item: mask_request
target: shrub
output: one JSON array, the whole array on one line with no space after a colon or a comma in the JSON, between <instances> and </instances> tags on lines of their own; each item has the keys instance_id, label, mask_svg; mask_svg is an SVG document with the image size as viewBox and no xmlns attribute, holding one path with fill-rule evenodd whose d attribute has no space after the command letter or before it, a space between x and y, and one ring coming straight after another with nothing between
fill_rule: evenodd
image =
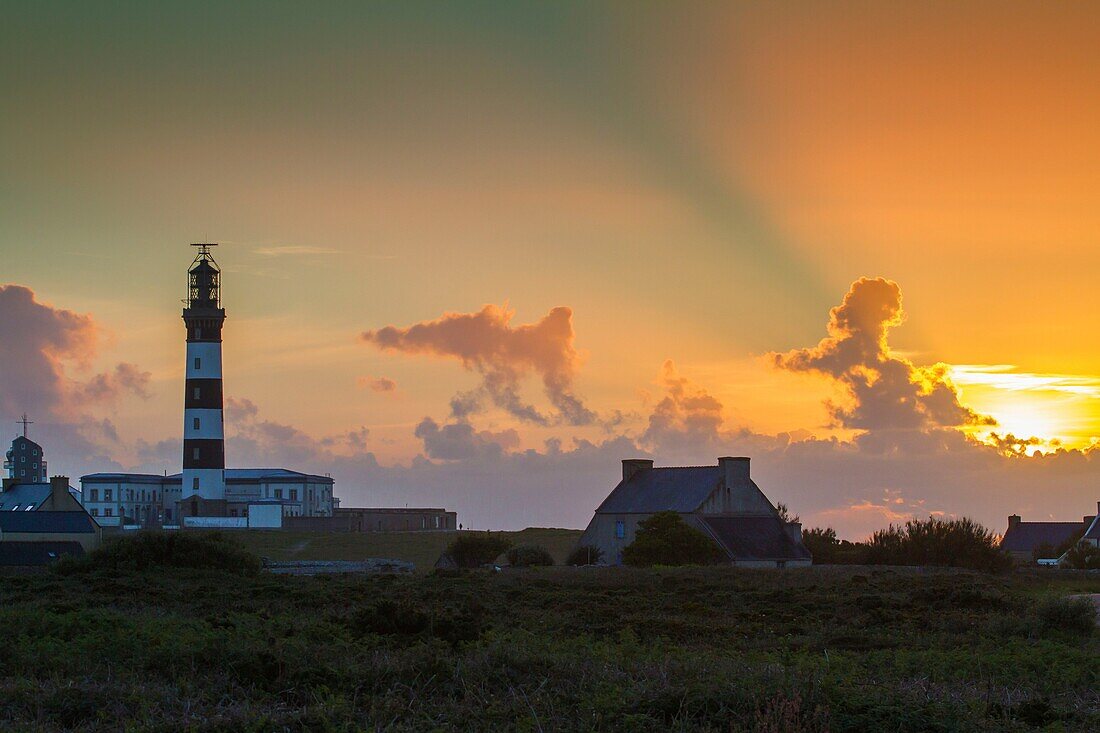
<instances>
[{"instance_id":1,"label":"shrub","mask_svg":"<svg viewBox=\"0 0 1100 733\"><path fill-rule=\"evenodd\" d=\"M554 563L554 559L546 549L540 546L529 546L523 546L513 547L506 552L506 557L510 565L517 567L546 566L552 566Z\"/></svg>"},{"instance_id":2,"label":"shrub","mask_svg":"<svg viewBox=\"0 0 1100 733\"><path fill-rule=\"evenodd\" d=\"M1097 610L1091 599L1080 597L1061 597L1045 600L1036 609L1036 616L1042 630L1059 631L1086 636L1090 635L1094 632L1097 622Z\"/></svg>"},{"instance_id":3,"label":"shrub","mask_svg":"<svg viewBox=\"0 0 1100 733\"><path fill-rule=\"evenodd\" d=\"M657 512L639 523L636 539L623 550L623 560L625 564L644 567L656 565L703 565L716 563L724 557L724 553L708 536L685 523L679 513L672 511Z\"/></svg>"},{"instance_id":4,"label":"shrub","mask_svg":"<svg viewBox=\"0 0 1100 733\"><path fill-rule=\"evenodd\" d=\"M165 567L213 570L221 570L246 575L256 574L261 568L261 559L244 549L236 542L217 532L199 533L184 531L143 531L108 541L80 562L66 565L62 572L103 569L118 570L142 570Z\"/></svg>"},{"instance_id":5,"label":"shrub","mask_svg":"<svg viewBox=\"0 0 1100 733\"><path fill-rule=\"evenodd\" d=\"M930 517L926 520L912 520L901 526L894 526L875 532L866 544L866 562L870 564L946 566L968 568L986 572L1002 572L1013 566L1010 556L1001 548L995 535L983 526L968 518L945 520Z\"/></svg>"},{"instance_id":6,"label":"shrub","mask_svg":"<svg viewBox=\"0 0 1100 733\"><path fill-rule=\"evenodd\" d=\"M580 545L571 552L566 561L566 565L573 566L580 566L599 564L603 558L603 550L594 545Z\"/></svg>"},{"instance_id":7,"label":"shrub","mask_svg":"<svg viewBox=\"0 0 1100 733\"><path fill-rule=\"evenodd\" d=\"M448 547L447 552L454 560L459 567L470 568L476 568L495 561L497 557L511 547L511 542L505 538L487 533L462 533Z\"/></svg>"},{"instance_id":8,"label":"shrub","mask_svg":"<svg viewBox=\"0 0 1100 733\"><path fill-rule=\"evenodd\" d=\"M803 531L802 538L804 544L813 557L814 564L835 564L840 544L835 531L831 528L814 528Z\"/></svg>"},{"instance_id":9,"label":"shrub","mask_svg":"<svg viewBox=\"0 0 1100 733\"><path fill-rule=\"evenodd\" d=\"M1065 554L1064 567L1072 569L1100 569L1100 548L1085 541L1081 541L1069 549Z\"/></svg>"}]
</instances>

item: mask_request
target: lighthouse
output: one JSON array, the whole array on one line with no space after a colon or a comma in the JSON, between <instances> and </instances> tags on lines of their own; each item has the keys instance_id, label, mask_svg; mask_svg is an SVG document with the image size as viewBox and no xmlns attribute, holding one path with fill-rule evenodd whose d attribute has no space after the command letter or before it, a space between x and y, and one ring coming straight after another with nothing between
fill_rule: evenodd
<instances>
[{"instance_id":1,"label":"lighthouse","mask_svg":"<svg viewBox=\"0 0 1100 733\"><path fill-rule=\"evenodd\" d=\"M186 355L181 503L188 508L182 510L186 514L225 515L225 464L223 418L222 361L222 328L226 315L220 301L220 272L211 252L214 243L198 243L198 252L188 272L188 294L182 316L186 327Z\"/></svg>"}]
</instances>

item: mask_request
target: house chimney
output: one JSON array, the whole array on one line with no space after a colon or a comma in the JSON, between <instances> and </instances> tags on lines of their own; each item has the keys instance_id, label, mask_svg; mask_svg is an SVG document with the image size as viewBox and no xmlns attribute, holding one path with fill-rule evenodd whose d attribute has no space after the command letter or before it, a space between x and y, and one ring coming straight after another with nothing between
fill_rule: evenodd
<instances>
[{"instance_id":1,"label":"house chimney","mask_svg":"<svg viewBox=\"0 0 1100 733\"><path fill-rule=\"evenodd\" d=\"M50 478L50 490L52 502L52 509L55 511L61 511L64 504L64 496L68 493L69 483L69 478L66 476L55 476Z\"/></svg>"},{"instance_id":2,"label":"house chimney","mask_svg":"<svg viewBox=\"0 0 1100 733\"><path fill-rule=\"evenodd\" d=\"M750 476L750 458L746 457L719 457L718 462L727 487L732 487L741 482L749 480Z\"/></svg>"},{"instance_id":3,"label":"house chimney","mask_svg":"<svg viewBox=\"0 0 1100 733\"><path fill-rule=\"evenodd\" d=\"M1008 527L1010 530L1018 526L1021 521L1021 517L1018 515L1010 515L1008 518Z\"/></svg>"},{"instance_id":4,"label":"house chimney","mask_svg":"<svg viewBox=\"0 0 1100 733\"><path fill-rule=\"evenodd\" d=\"M786 530L790 538L797 543L802 543L802 526L801 522L788 522L786 525Z\"/></svg>"},{"instance_id":5,"label":"house chimney","mask_svg":"<svg viewBox=\"0 0 1100 733\"><path fill-rule=\"evenodd\" d=\"M634 475L639 472L652 469L654 461L646 459L624 459L622 462L622 470L623 482L628 481Z\"/></svg>"}]
</instances>

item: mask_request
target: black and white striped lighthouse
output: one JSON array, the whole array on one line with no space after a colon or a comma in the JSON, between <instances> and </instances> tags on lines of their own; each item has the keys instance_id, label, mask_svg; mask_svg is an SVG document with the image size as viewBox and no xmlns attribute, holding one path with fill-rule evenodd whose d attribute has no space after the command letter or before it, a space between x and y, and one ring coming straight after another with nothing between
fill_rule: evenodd
<instances>
[{"instance_id":1,"label":"black and white striped lighthouse","mask_svg":"<svg viewBox=\"0 0 1100 733\"><path fill-rule=\"evenodd\" d=\"M220 302L220 272L210 250L214 243L192 244L200 249L189 271L188 297L182 315L187 331L182 490L181 499L186 500L196 496L205 501L223 502L225 498L225 465L223 417L222 360L221 352L222 328L226 316Z\"/></svg>"}]
</instances>

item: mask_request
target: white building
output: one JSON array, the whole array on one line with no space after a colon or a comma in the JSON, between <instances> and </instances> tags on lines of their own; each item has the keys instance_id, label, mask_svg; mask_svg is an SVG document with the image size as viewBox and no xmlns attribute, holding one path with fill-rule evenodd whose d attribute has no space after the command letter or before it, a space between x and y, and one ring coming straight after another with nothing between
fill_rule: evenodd
<instances>
[{"instance_id":1,"label":"white building","mask_svg":"<svg viewBox=\"0 0 1100 733\"><path fill-rule=\"evenodd\" d=\"M181 501L183 474L166 475L121 473L97 473L81 477L82 497L85 508L103 526L145 526L178 525L182 516L197 516L200 511L192 511L187 502L196 501L193 497ZM330 477L302 473L279 468L269 469L225 469L226 518L248 517L251 505L281 505L281 516L331 517L337 502L334 498L334 480Z\"/></svg>"}]
</instances>

